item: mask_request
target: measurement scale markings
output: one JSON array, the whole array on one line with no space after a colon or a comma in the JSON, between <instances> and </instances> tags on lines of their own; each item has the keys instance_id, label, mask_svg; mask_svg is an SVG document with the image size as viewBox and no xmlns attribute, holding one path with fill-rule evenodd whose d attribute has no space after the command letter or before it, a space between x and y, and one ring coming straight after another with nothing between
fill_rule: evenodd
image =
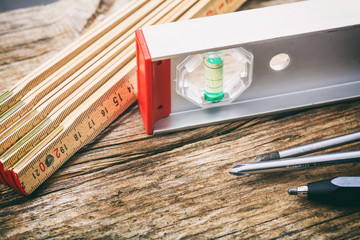
<instances>
[{"instance_id":1,"label":"measurement scale markings","mask_svg":"<svg viewBox=\"0 0 360 240\"><path fill-rule=\"evenodd\" d=\"M139 14L136 14L131 16L125 20L120 24L113 29L98 40L102 44L95 44L95 47L91 46L89 51L84 51L82 52L59 69L48 78L43 81L33 89L26 95L24 100L26 104L17 110L14 114L10 115L6 115L6 119L3 120L0 125L0 133L10 126L12 124L21 117L39 102L47 93L51 91L62 82L82 67L84 63L88 62L93 58L95 54L98 54L118 38L126 31L128 31L131 27L133 22L141 21L144 16ZM151 14L151 11L159 5L163 1L159 0L155 0L148 3L150 4L144 6L144 14Z\"/></svg>"},{"instance_id":2,"label":"measurement scale markings","mask_svg":"<svg viewBox=\"0 0 360 240\"><path fill-rule=\"evenodd\" d=\"M62 101L67 97L75 90L81 86L81 84L85 84L87 80L102 68L110 61L115 57L119 55L121 52L125 52L124 49L127 46L133 41L133 37L131 36L124 40L124 42L119 45L114 49L107 54L107 57L100 60L96 58L95 65L87 69L82 73L78 76L73 76L76 77L71 79L71 83L65 86L61 85L54 90L56 93L52 96L52 91L49 95L51 96L37 104L41 106L35 106L35 109L37 109L37 114L31 114L32 116L27 119L27 122L25 122L21 119L13 124L19 126L16 130L9 131L9 130L3 133L0 139L0 155L13 144L21 137L25 135L31 128L32 125L37 124L44 118ZM11 130L15 127L10 126ZM23 122L21 126L19 122Z\"/></svg>"},{"instance_id":3,"label":"measurement scale markings","mask_svg":"<svg viewBox=\"0 0 360 240\"><path fill-rule=\"evenodd\" d=\"M69 131L69 129L65 129L63 125L62 125L57 128L43 140L35 147L30 151L20 160L10 169L12 169L23 166L26 162L26 159L30 159L34 157L40 150L45 148L48 143L50 142L62 132L63 132L64 130L66 135ZM68 154L68 153L64 151L68 149L66 145L61 142L61 146L63 146L59 148L59 151L54 153L55 157L56 156L60 153L64 153ZM53 165L54 160L54 156L49 154L46 158L46 162L49 167ZM29 165L25 165L24 171L29 171L31 167L33 169L34 164L27 164ZM52 157L47 157L50 156Z\"/></svg>"},{"instance_id":4,"label":"measurement scale markings","mask_svg":"<svg viewBox=\"0 0 360 240\"><path fill-rule=\"evenodd\" d=\"M143 0L136 0L138 1L133 1L128 4L124 8L110 16L110 17L90 30L77 40L61 51L46 62L30 73L19 81L18 82L11 91L5 92L0 98L0 114L4 112L15 104L33 88L50 75L65 64L71 59L93 44L105 34L112 30L115 26L119 24L136 12L149 1Z\"/></svg>"},{"instance_id":5,"label":"measurement scale markings","mask_svg":"<svg viewBox=\"0 0 360 240\"><path fill-rule=\"evenodd\" d=\"M64 123L66 130L57 137L52 140L45 148L37 149L32 154L31 158L24 159L16 166L12 169L12 174L18 187L22 193L28 195L38 187L46 178L41 177L50 172L49 176L56 170L72 155L84 145L89 142L128 107L137 99L132 85L127 81L135 77L135 63L133 60L124 70L120 72L95 93L96 96L88 99L71 114ZM52 168L47 168L43 171L40 167L49 155L54 155L55 161ZM96 124L90 129L86 120L89 116ZM62 147L64 142L68 148L63 153L58 151ZM31 169L34 167L41 176L35 175L35 180ZM119 95L122 97L123 101L114 101L114 97ZM107 107L101 107L102 104ZM128 70L133 67L132 71ZM83 109L86 107L85 112ZM116 81L120 78L120 81ZM67 155L64 154L66 151Z\"/></svg>"},{"instance_id":6,"label":"measurement scale markings","mask_svg":"<svg viewBox=\"0 0 360 240\"><path fill-rule=\"evenodd\" d=\"M47 120L47 125L42 127L43 123L38 126L25 135L21 140L14 145L0 157L0 161L3 163L4 171L8 169L29 151L56 128L66 117L72 111L101 86L118 71L122 68L124 64L134 57L133 46L129 46L124 52L125 56L122 54L113 59L107 66L93 76L92 79L87 86L83 86L68 97L68 101L64 101L56 108L52 112ZM2 177L7 180L6 176Z\"/></svg>"},{"instance_id":7,"label":"measurement scale markings","mask_svg":"<svg viewBox=\"0 0 360 240\"><path fill-rule=\"evenodd\" d=\"M87 98L99 88L107 81L117 72L128 62L133 58L135 54L132 50L133 46L131 45L125 50L124 50L122 54L116 57L111 61L110 61L108 65L91 77L89 84L79 89L71 95L66 102L63 102L55 108L51 113L56 116L54 118L57 122L60 119L65 119L70 112L69 109L73 110L83 102ZM82 97L77 97L79 95Z\"/></svg>"},{"instance_id":8,"label":"measurement scale markings","mask_svg":"<svg viewBox=\"0 0 360 240\"><path fill-rule=\"evenodd\" d=\"M69 133L65 135L69 137L69 141L73 141L74 138L72 137L79 133L79 123L80 125L82 121L83 120L78 118L72 125L75 126L74 129L67 129L69 130L66 132L71 132ZM94 135L93 133L90 137L89 141L91 141L93 135L96 136L98 132L100 132L101 131L96 131ZM100 108L99 112L98 110L98 115L101 113L103 117L103 108ZM78 149L73 149L70 153L70 155L74 154ZM90 115L92 113L88 111L87 111L84 116ZM102 118L96 117L95 118L101 120L101 119ZM63 161L61 161L61 166L64 161L65 163L65 160ZM94 108L92 107L88 109L91 110ZM106 120L109 118L107 116ZM33 163L32 166L31 168L33 168ZM135 97L134 100L132 101L135 101ZM103 124L99 125L102 126ZM104 120L102 120L102 121L106 121ZM61 155L57 156L60 157L60 156ZM70 131L71 130L72 130L72 132ZM111 119L110 121L112 121ZM85 131L86 133L86 130ZM76 138L75 139L76 141ZM56 148L55 149L56 151Z\"/></svg>"},{"instance_id":9,"label":"measurement scale markings","mask_svg":"<svg viewBox=\"0 0 360 240\"><path fill-rule=\"evenodd\" d=\"M6 101L13 93L11 91L7 91L1 95L0 98L0 104Z\"/></svg>"},{"instance_id":10,"label":"measurement scale markings","mask_svg":"<svg viewBox=\"0 0 360 240\"><path fill-rule=\"evenodd\" d=\"M4 121L9 118L13 115L16 114L16 113L19 109L25 105L25 102L24 101L20 101L18 102L2 114L0 116L0 128ZM0 129L0 134L1 132L1 127Z\"/></svg>"},{"instance_id":11,"label":"measurement scale markings","mask_svg":"<svg viewBox=\"0 0 360 240\"><path fill-rule=\"evenodd\" d=\"M7 137L10 133L21 127L24 123L28 122L29 119L35 114L37 114L37 110L33 110L29 112L21 118L15 123L8 128L4 132L0 134L0 141ZM2 147L0 143L0 148Z\"/></svg>"},{"instance_id":12,"label":"measurement scale markings","mask_svg":"<svg viewBox=\"0 0 360 240\"><path fill-rule=\"evenodd\" d=\"M62 131L63 131L64 127L60 126L56 129L50 134L34 148L23 157L24 158L30 157L34 154L34 150L38 149L42 149ZM12 187L14 187L17 192L22 193L18 186L17 186L13 176L12 173L13 169L21 163L21 161L18 161L14 166L6 171L7 177L7 179ZM53 155L49 155L52 157L48 157L45 159L45 163L47 167L53 167L54 159ZM39 174L38 170L33 170L33 176L35 179L35 176L39 176ZM27 171L30 170L30 166L26 167ZM64 145L64 146L67 151L66 145ZM44 167L40 168L43 169L43 168Z\"/></svg>"},{"instance_id":13,"label":"measurement scale markings","mask_svg":"<svg viewBox=\"0 0 360 240\"><path fill-rule=\"evenodd\" d=\"M23 156L23 152L17 150L29 141L35 136L37 136L36 134L42 130L48 128L49 124L51 123L50 119L45 119L25 137L22 139L6 152L1 156L0 161L1 162L0 167L0 173L2 174L2 178L9 184L8 180L9 180L6 175L6 171L12 166L13 162L14 162L19 159ZM45 137L47 133L42 133L44 134L44 135L40 137Z\"/></svg>"},{"instance_id":14,"label":"measurement scale markings","mask_svg":"<svg viewBox=\"0 0 360 240\"><path fill-rule=\"evenodd\" d=\"M39 124L28 133L25 137L21 139L7 151L2 155L1 154L1 158L0 158L3 163L5 159L9 158L10 155L16 154L16 150L22 145L28 141L31 138L39 131L51 123L51 119L46 118ZM5 164L4 164L5 166L7 165Z\"/></svg>"}]
</instances>

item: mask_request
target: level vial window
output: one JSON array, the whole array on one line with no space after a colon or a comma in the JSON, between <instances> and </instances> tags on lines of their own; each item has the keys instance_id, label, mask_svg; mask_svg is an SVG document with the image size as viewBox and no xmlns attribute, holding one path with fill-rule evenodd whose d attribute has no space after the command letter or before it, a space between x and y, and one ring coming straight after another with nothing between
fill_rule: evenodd
<instances>
[{"instance_id":1,"label":"level vial window","mask_svg":"<svg viewBox=\"0 0 360 240\"><path fill-rule=\"evenodd\" d=\"M199 106L204 108L213 107L230 103L233 101L250 86L252 79L253 55L249 52L242 48L233 48L224 50L205 53L201 54L191 55L187 57L177 66L176 79L176 92L180 95Z\"/></svg>"}]
</instances>

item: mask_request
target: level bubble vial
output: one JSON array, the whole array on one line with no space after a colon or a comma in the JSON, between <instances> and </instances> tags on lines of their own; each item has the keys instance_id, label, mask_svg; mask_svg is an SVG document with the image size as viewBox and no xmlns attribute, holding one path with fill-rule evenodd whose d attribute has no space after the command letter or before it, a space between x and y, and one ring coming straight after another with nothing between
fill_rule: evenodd
<instances>
[{"instance_id":1,"label":"level bubble vial","mask_svg":"<svg viewBox=\"0 0 360 240\"><path fill-rule=\"evenodd\" d=\"M214 53L204 57L204 79L205 83L204 88L204 96L205 100L211 102L215 103L221 101L224 95L223 90L223 64L224 60L223 56Z\"/></svg>"},{"instance_id":2,"label":"level bubble vial","mask_svg":"<svg viewBox=\"0 0 360 240\"><path fill-rule=\"evenodd\" d=\"M216 106L230 104L250 86L252 81L253 55L248 51L242 48L234 48L224 50L205 53L201 54L191 55L185 58L181 63L177 65L176 80L176 92L180 95L197 105L203 108L216 107Z\"/></svg>"}]
</instances>

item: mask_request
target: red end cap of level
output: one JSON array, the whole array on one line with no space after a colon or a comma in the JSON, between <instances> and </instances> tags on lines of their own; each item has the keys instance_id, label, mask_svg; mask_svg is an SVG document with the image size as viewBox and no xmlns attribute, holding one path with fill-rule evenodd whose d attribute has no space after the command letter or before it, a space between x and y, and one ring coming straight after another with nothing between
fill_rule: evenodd
<instances>
[{"instance_id":1,"label":"red end cap of level","mask_svg":"<svg viewBox=\"0 0 360 240\"><path fill-rule=\"evenodd\" d=\"M138 30L135 32L136 38L137 68L138 98L139 107L146 131L149 135L153 133L153 124L159 119L168 116L171 111L171 64L170 59L152 62L151 57L142 30Z\"/></svg>"}]
</instances>

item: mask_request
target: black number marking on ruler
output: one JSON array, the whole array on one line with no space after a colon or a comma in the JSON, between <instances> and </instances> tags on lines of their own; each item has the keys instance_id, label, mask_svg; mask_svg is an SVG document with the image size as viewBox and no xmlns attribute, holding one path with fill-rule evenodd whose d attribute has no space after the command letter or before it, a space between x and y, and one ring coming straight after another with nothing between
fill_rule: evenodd
<instances>
[{"instance_id":1,"label":"black number marking on ruler","mask_svg":"<svg viewBox=\"0 0 360 240\"><path fill-rule=\"evenodd\" d=\"M82 147L88 143L93 139L108 125L136 100L136 96L134 91L134 87L129 83L128 79L135 77L135 70L133 70L117 84L110 89L97 100L72 123L70 127L59 133L45 148L35 159L18 173L18 179L25 191L29 194L32 192L76 152ZM113 101L113 97L122 95L122 101L117 104ZM32 179L28 177L32 174ZM46 166L50 164L50 168Z\"/></svg>"}]
</instances>

